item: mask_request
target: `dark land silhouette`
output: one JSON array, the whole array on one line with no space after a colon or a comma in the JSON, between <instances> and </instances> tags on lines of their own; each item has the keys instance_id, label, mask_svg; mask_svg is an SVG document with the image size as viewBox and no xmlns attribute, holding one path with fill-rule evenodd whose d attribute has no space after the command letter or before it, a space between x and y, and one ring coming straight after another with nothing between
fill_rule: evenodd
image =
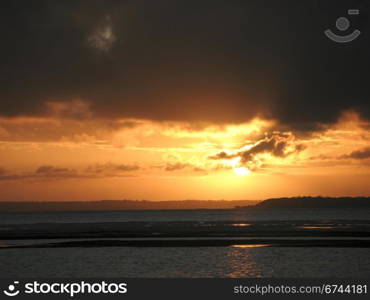
<instances>
[{"instance_id":1,"label":"dark land silhouette","mask_svg":"<svg viewBox=\"0 0 370 300\"><path fill-rule=\"evenodd\" d=\"M320 197L302 197L280 198L274 198L265 200L258 203L253 208L262 209L370 209L370 197ZM249 208L248 206L243 208Z\"/></svg>"},{"instance_id":2,"label":"dark land silhouette","mask_svg":"<svg viewBox=\"0 0 370 300\"><path fill-rule=\"evenodd\" d=\"M135 200L104 200L100 201L90 201L42 202L0 202L0 212L30 212L63 211L108 211L131 210L173 210L196 209L231 209L237 206L247 207L255 204L259 201L245 200L205 200L157 201Z\"/></svg>"},{"instance_id":3,"label":"dark land silhouette","mask_svg":"<svg viewBox=\"0 0 370 300\"><path fill-rule=\"evenodd\" d=\"M305 196L303 197L277 198L273 198L261 201L251 200L184 200L162 201L132 200L113 200L91 201L42 202L33 201L35 202L0 202L0 212L36 212L59 211L102 211L147 210L177 210L212 209L308 209L370 209L370 197L313 197Z\"/></svg>"}]
</instances>

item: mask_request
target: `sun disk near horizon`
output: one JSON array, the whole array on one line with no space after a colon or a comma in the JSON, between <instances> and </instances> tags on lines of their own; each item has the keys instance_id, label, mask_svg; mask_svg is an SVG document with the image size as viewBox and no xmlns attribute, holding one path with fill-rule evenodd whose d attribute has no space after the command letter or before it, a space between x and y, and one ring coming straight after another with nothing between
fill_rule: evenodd
<instances>
[{"instance_id":1,"label":"sun disk near horizon","mask_svg":"<svg viewBox=\"0 0 370 300\"><path fill-rule=\"evenodd\" d=\"M241 176L246 176L250 174L251 172L248 168L242 167L236 167L232 169L234 170L232 171L234 171L236 175Z\"/></svg>"}]
</instances>

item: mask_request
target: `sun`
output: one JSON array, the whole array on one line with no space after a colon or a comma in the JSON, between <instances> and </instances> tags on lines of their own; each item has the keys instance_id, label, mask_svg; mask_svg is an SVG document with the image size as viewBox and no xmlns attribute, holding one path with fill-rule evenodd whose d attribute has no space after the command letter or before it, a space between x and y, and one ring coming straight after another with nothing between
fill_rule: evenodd
<instances>
[{"instance_id":1,"label":"sun","mask_svg":"<svg viewBox=\"0 0 370 300\"><path fill-rule=\"evenodd\" d=\"M232 171L234 171L236 175L241 176L246 176L250 174L251 172L248 168L242 167L236 167L232 169L234 170Z\"/></svg>"}]
</instances>

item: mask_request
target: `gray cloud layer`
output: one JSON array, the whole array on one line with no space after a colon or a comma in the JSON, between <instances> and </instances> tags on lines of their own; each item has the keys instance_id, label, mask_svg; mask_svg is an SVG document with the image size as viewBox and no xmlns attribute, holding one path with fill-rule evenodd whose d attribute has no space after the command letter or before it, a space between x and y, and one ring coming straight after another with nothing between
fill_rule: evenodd
<instances>
[{"instance_id":1,"label":"gray cloud layer","mask_svg":"<svg viewBox=\"0 0 370 300\"><path fill-rule=\"evenodd\" d=\"M342 110L352 108L358 110L366 119L370 116L368 83L370 64L368 57L370 35L364 35L350 47L339 47L326 39L321 31L334 23L338 15L346 11L353 1L336 1L334 10L331 3L317 0L309 1L285 0L279 3L259 1L178 0L138 1L30 1L15 0L2 2L0 12L2 45L0 49L0 116L38 115L50 113L50 103L54 103L61 113L76 118L94 117L111 118L129 117L162 120L179 120L242 121L260 114L277 119L293 128L310 129L318 122L332 122ZM351 22L355 27L366 27L368 21L361 15ZM364 6L356 5L360 10Z\"/></svg>"},{"instance_id":2,"label":"gray cloud layer","mask_svg":"<svg viewBox=\"0 0 370 300\"><path fill-rule=\"evenodd\" d=\"M97 164L99 165L90 166L83 171L80 171L73 169L57 167L49 165L44 165L37 168L32 172L28 172L14 173L5 169L0 168L0 181L13 180L36 180L59 179L67 179L90 178L124 177L129 177L133 176L130 172L140 170L140 167L136 165L114 164Z\"/></svg>"},{"instance_id":3,"label":"gray cloud layer","mask_svg":"<svg viewBox=\"0 0 370 300\"><path fill-rule=\"evenodd\" d=\"M370 148L368 147L366 148L354 151L348 154L341 156L340 158L346 159L350 158L351 159L361 160L370 158Z\"/></svg>"}]
</instances>

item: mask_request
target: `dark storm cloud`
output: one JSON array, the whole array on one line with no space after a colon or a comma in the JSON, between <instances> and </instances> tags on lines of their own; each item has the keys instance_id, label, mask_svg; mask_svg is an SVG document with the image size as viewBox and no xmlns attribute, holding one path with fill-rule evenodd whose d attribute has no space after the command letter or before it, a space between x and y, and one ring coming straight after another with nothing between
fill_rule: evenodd
<instances>
[{"instance_id":1,"label":"dark storm cloud","mask_svg":"<svg viewBox=\"0 0 370 300\"><path fill-rule=\"evenodd\" d=\"M240 153L239 154L241 158L241 162L247 162L253 159L254 156L260 153L268 153L275 157L279 157L283 158L295 153L299 152L305 149L305 146L302 144L297 144L292 146L291 136L287 134L281 133L274 133L273 135L262 140L258 142L253 146L249 149Z\"/></svg>"},{"instance_id":2,"label":"dark storm cloud","mask_svg":"<svg viewBox=\"0 0 370 300\"><path fill-rule=\"evenodd\" d=\"M368 147L366 148L351 152L350 154L347 154L340 157L341 158L346 159L350 158L351 159L361 160L370 158L370 148Z\"/></svg>"},{"instance_id":3,"label":"dark storm cloud","mask_svg":"<svg viewBox=\"0 0 370 300\"><path fill-rule=\"evenodd\" d=\"M304 1L217 0L99 1L25 1L15 0L1 2L0 95L0 116L38 115L50 113L50 107L59 109L59 115L76 118L89 118L93 117L112 118L129 117L162 120L176 120L243 121L258 115L275 118L295 129L311 129L316 122L333 122L342 110L353 108L366 118L370 116L369 108L370 90L367 83L370 69L369 50L369 35L364 34L352 44L338 45L326 40L322 30L333 26L337 17L344 14L348 8L360 8L361 14L352 20L352 25L365 31L370 28L366 17L369 4L364 1L336 1L335 6L320 0Z\"/></svg>"},{"instance_id":4,"label":"dark storm cloud","mask_svg":"<svg viewBox=\"0 0 370 300\"><path fill-rule=\"evenodd\" d=\"M291 134L285 133L276 132L269 136L268 136L261 140L256 142L256 143L245 150L238 151L235 153L230 154L223 151L218 153L213 156L208 157L213 160L225 160L234 158L239 157L242 164L246 164L252 161L256 155L260 154L267 153L273 156L282 158L286 157L295 153L299 153L305 149L304 145L299 143L295 143Z\"/></svg>"}]
</instances>

